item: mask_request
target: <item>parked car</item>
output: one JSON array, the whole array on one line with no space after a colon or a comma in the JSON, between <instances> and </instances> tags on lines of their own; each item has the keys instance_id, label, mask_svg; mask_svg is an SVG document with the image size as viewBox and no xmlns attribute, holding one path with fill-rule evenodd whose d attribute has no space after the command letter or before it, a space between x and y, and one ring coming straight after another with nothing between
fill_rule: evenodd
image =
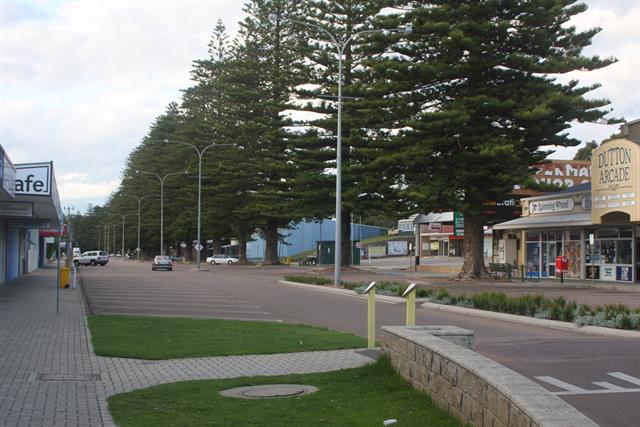
<instances>
[{"instance_id":1,"label":"parked car","mask_svg":"<svg viewBox=\"0 0 640 427\"><path fill-rule=\"evenodd\" d=\"M214 255L206 258L206 262L212 264L230 264L235 263L239 261L239 259L222 254L217 254L219 255Z\"/></svg>"},{"instance_id":2,"label":"parked car","mask_svg":"<svg viewBox=\"0 0 640 427\"><path fill-rule=\"evenodd\" d=\"M172 271L173 262L172 262L168 256L155 256L155 257L152 264L152 269L153 271L165 269L164 270Z\"/></svg>"},{"instance_id":3,"label":"parked car","mask_svg":"<svg viewBox=\"0 0 640 427\"><path fill-rule=\"evenodd\" d=\"M170 255L169 258L174 262L181 262L183 259L183 257L179 255Z\"/></svg>"},{"instance_id":4,"label":"parked car","mask_svg":"<svg viewBox=\"0 0 640 427\"><path fill-rule=\"evenodd\" d=\"M298 265L305 266L313 265L317 265L317 257L313 255L308 255L303 257L299 260Z\"/></svg>"},{"instance_id":5,"label":"parked car","mask_svg":"<svg viewBox=\"0 0 640 427\"><path fill-rule=\"evenodd\" d=\"M73 262L76 267L82 265L88 265L93 266L98 265L105 266L109 261L109 254L105 251L89 251L83 253L79 256L74 258Z\"/></svg>"}]
</instances>

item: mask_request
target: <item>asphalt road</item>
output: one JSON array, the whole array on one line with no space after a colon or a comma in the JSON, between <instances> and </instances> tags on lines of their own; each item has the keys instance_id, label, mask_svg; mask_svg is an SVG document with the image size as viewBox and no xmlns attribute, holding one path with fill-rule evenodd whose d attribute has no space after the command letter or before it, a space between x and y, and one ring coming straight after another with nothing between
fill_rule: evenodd
<instances>
[{"instance_id":1,"label":"asphalt road","mask_svg":"<svg viewBox=\"0 0 640 427\"><path fill-rule=\"evenodd\" d=\"M206 317L303 323L347 331L366 336L367 300L356 296L346 296L278 284L277 280L293 272L287 267L204 266L205 271L196 271L192 265L177 264L172 272L152 272L150 263L124 262L116 260L106 266L80 268L80 275L91 312L115 314ZM639 426L640 415L640 339L603 338L533 327L430 310L417 307L417 324L450 324L474 330L476 334L476 351L536 381L552 392L561 393L563 399L602 426L619 427ZM377 325L398 325L404 323L405 305L379 302L377 306ZM386 280L390 278L369 272L344 272L343 280ZM622 292L607 292L606 299L623 301L633 294ZM598 293L580 290L596 300Z\"/></svg>"}]
</instances>

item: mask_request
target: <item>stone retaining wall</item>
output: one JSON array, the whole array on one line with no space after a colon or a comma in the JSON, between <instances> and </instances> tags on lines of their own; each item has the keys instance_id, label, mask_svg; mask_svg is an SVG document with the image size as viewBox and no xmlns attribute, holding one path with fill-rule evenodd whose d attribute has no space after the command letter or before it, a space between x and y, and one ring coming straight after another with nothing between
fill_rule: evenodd
<instances>
[{"instance_id":1,"label":"stone retaining wall","mask_svg":"<svg viewBox=\"0 0 640 427\"><path fill-rule=\"evenodd\" d=\"M424 327L384 326L380 339L383 352L390 356L393 367L417 389L430 395L435 404L453 414L463 422L474 426L501 427L598 427L594 422L559 398L532 381L489 359L470 350L431 335Z\"/></svg>"}]
</instances>

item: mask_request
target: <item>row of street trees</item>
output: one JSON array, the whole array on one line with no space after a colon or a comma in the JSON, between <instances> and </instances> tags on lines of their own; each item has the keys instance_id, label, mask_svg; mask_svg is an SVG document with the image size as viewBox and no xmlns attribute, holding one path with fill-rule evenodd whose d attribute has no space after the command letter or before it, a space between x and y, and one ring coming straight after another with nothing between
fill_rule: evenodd
<instances>
[{"instance_id":1,"label":"row of street trees","mask_svg":"<svg viewBox=\"0 0 640 427\"><path fill-rule=\"evenodd\" d=\"M337 53L323 31L294 21L304 21L326 29L342 43L361 30L411 28L411 32L381 32L354 37L344 52L342 245L343 264L347 264L351 212L368 217L383 215L396 218L436 209L459 210L465 214L465 262L460 277L479 277L486 273L482 256L483 219L480 208L484 200L502 197L531 174L529 166L543 160L548 154L543 145L573 146L580 143L565 132L574 121L604 122L608 101L583 97L597 86L580 87L577 81L562 82L556 77L570 71L599 69L614 62L613 58L585 57L581 53L600 29L579 32L567 22L587 8L571 0L249 0L245 7L246 16L237 37L230 42L223 23L218 21L209 44L209 57L193 62L192 86L184 90L180 103L172 103L155 121L139 146L128 157L120 186L101 211L105 214L131 212L138 208L133 197L158 193L158 180L135 171L163 174L186 170L189 175L177 175L165 185L165 242L191 242L196 234L196 157L191 148L162 141L180 141L204 147L214 142L233 146L208 151L203 162L203 236L218 245L223 238L236 237L240 242L242 258L247 238L257 229L266 240L265 263L277 263L278 230L302 219L326 218L334 213L335 194ZM142 209L144 247L158 246L159 202L149 197Z\"/></svg>"}]
</instances>

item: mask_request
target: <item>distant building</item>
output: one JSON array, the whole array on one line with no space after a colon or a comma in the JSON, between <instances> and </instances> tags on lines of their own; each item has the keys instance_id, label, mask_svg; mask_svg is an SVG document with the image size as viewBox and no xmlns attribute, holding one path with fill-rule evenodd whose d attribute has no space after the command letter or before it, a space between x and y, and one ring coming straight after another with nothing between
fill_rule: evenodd
<instances>
[{"instance_id":1,"label":"distant building","mask_svg":"<svg viewBox=\"0 0 640 427\"><path fill-rule=\"evenodd\" d=\"M332 219L326 219L322 221L302 221L293 225L287 229L279 229L280 234L284 236L278 247L278 256L283 257L294 256L304 251L316 250L318 241L331 241L335 240L335 221ZM351 223L351 237L354 242L363 240L382 235L387 235L387 228L355 223ZM263 259L265 254L265 240L258 234L254 234L251 241L247 242L247 259L258 260Z\"/></svg>"},{"instance_id":2,"label":"distant building","mask_svg":"<svg viewBox=\"0 0 640 427\"><path fill-rule=\"evenodd\" d=\"M537 183L553 184L559 186L573 187L574 186L591 182L591 161L565 160L551 160L550 162L540 164L535 166L538 170L534 178Z\"/></svg>"}]
</instances>

